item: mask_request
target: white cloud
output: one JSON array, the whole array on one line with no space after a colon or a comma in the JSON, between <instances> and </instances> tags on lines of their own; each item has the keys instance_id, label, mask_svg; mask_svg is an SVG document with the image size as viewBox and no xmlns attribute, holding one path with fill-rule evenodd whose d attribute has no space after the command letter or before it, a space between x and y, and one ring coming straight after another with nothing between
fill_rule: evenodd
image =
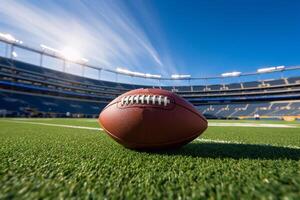
<instances>
[{"instance_id":1,"label":"white cloud","mask_svg":"<svg viewBox=\"0 0 300 200\"><path fill-rule=\"evenodd\" d=\"M75 1L19 1L9 0L11 1L0 0L0 23L4 24L8 27L13 27L21 32L21 39L31 43L41 42L58 49L68 46L79 49L84 57L88 58L91 62L96 63L102 66L113 68L117 66L124 66L130 69L166 74L168 70L174 72L174 67L170 65L170 56L166 55L162 56L152 43L137 21L122 2L116 1L97 1L93 2ZM148 66L152 66L151 70ZM167 65L164 62L166 59Z\"/></svg>"}]
</instances>

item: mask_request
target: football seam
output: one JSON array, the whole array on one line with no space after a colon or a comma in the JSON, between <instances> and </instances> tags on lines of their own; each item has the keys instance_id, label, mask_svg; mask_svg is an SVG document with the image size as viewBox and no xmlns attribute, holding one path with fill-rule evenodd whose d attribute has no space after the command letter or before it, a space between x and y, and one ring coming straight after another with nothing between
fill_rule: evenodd
<instances>
[{"instance_id":1,"label":"football seam","mask_svg":"<svg viewBox=\"0 0 300 200\"><path fill-rule=\"evenodd\" d=\"M208 123L206 119L206 118L203 117L200 113L196 112L185 106L177 103L175 101L175 104L193 113L200 117L204 122Z\"/></svg>"},{"instance_id":2,"label":"football seam","mask_svg":"<svg viewBox=\"0 0 300 200\"><path fill-rule=\"evenodd\" d=\"M200 117L203 121L207 123L207 121L202 115L198 113L183 105L179 104L175 101L174 104L179 106L185 109L186 109ZM108 108L109 107L122 101L119 100L111 104L109 104L100 112L102 112ZM155 108L159 109L159 107L154 107L153 105L153 108ZM152 106L150 105L149 105L150 107ZM164 109L167 110L169 109ZM136 107L138 107L137 105ZM144 105L143 107L145 107Z\"/></svg>"}]
</instances>

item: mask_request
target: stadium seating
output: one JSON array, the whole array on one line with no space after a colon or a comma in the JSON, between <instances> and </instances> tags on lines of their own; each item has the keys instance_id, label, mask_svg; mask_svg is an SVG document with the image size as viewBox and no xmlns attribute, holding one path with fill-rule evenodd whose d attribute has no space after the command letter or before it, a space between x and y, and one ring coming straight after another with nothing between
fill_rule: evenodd
<instances>
[{"instance_id":1,"label":"stadium seating","mask_svg":"<svg viewBox=\"0 0 300 200\"><path fill-rule=\"evenodd\" d=\"M265 79L264 84L272 86L279 85L285 85L286 83L286 79L277 79L275 80L266 80Z\"/></svg>"},{"instance_id":2,"label":"stadium seating","mask_svg":"<svg viewBox=\"0 0 300 200\"><path fill-rule=\"evenodd\" d=\"M300 83L300 77L290 77L289 79L288 77L288 81L291 85L292 84Z\"/></svg>"},{"instance_id":3,"label":"stadium seating","mask_svg":"<svg viewBox=\"0 0 300 200\"><path fill-rule=\"evenodd\" d=\"M205 87L206 86L196 85L195 86L191 86L193 87L193 91L203 91Z\"/></svg>"},{"instance_id":4,"label":"stadium seating","mask_svg":"<svg viewBox=\"0 0 300 200\"><path fill-rule=\"evenodd\" d=\"M241 89L241 84L239 83L234 83L226 85L227 88L230 89Z\"/></svg>"},{"instance_id":5,"label":"stadium seating","mask_svg":"<svg viewBox=\"0 0 300 200\"><path fill-rule=\"evenodd\" d=\"M163 86L160 88L170 91L175 91L178 89L176 89L172 86Z\"/></svg>"},{"instance_id":6,"label":"stadium seating","mask_svg":"<svg viewBox=\"0 0 300 200\"><path fill-rule=\"evenodd\" d=\"M254 88L259 87L260 84L261 86L261 83L257 81L253 81L249 82L244 82L243 84L244 88Z\"/></svg>"},{"instance_id":7,"label":"stadium seating","mask_svg":"<svg viewBox=\"0 0 300 200\"><path fill-rule=\"evenodd\" d=\"M179 86L175 87L177 90L178 91L191 91L191 86Z\"/></svg>"},{"instance_id":8,"label":"stadium seating","mask_svg":"<svg viewBox=\"0 0 300 200\"><path fill-rule=\"evenodd\" d=\"M5 110L7 116L15 115L16 116L31 116L29 115L38 116L50 116L48 115L57 116L63 116L71 115L76 116L78 115L83 116L96 117L106 104L105 103L101 103L90 101L80 101L72 99L67 98L63 98L44 96L30 95L26 94L10 93L1 91L0 100L0 110Z\"/></svg>"},{"instance_id":9,"label":"stadium seating","mask_svg":"<svg viewBox=\"0 0 300 200\"><path fill-rule=\"evenodd\" d=\"M222 86L223 85L210 85L206 88L210 88L207 90L213 90L217 91L221 90Z\"/></svg>"},{"instance_id":10,"label":"stadium seating","mask_svg":"<svg viewBox=\"0 0 300 200\"><path fill-rule=\"evenodd\" d=\"M296 116L300 114L300 102L290 101L284 102L270 102L262 103L254 102L250 102L242 104L232 104L234 103L228 104L206 105L201 105L197 107L200 111L206 115L213 116L216 118L233 118L245 116L252 117L256 114L266 117L277 117L279 118L283 116Z\"/></svg>"},{"instance_id":11,"label":"stadium seating","mask_svg":"<svg viewBox=\"0 0 300 200\"><path fill-rule=\"evenodd\" d=\"M95 117L105 105L117 96L127 91L138 88L147 88L153 86L128 84L98 80L65 73L37 66L22 62L0 57L0 116L4 114L11 116L86 116ZM278 79L225 84L181 86L162 86L161 88L177 93L191 102L203 113L207 116L215 118L229 118L252 117L256 114L267 117L300 116L300 77L290 77L286 79Z\"/></svg>"}]
</instances>

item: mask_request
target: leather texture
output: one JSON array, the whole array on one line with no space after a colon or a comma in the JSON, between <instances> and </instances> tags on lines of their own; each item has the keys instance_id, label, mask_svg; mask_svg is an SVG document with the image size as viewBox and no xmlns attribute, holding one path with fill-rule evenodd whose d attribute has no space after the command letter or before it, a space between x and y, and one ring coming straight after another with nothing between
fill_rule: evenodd
<instances>
[{"instance_id":1,"label":"leather texture","mask_svg":"<svg viewBox=\"0 0 300 200\"><path fill-rule=\"evenodd\" d=\"M134 149L158 149L178 147L191 141L197 137L205 131L207 127L207 121L203 115L191 104L174 93L165 90L157 89L136 89L128 92L118 97L114 100L100 113L99 122L107 133L114 139L121 144L126 147ZM150 95L163 96L170 99L170 103L166 106L156 103L149 104L138 102L140 103L132 103L127 105L121 104L122 97L131 95Z\"/></svg>"}]
</instances>

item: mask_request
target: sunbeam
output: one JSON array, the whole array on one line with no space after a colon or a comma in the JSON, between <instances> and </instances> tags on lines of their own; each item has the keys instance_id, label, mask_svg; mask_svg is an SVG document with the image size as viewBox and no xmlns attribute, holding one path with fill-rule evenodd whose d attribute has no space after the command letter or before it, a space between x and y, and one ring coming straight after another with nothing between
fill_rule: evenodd
<instances>
[{"instance_id":1,"label":"sunbeam","mask_svg":"<svg viewBox=\"0 0 300 200\"><path fill-rule=\"evenodd\" d=\"M79 51L93 63L102 67L115 68L118 66L125 66L130 69L165 74L169 73L175 69L169 65L169 56L166 56L168 65L164 65L164 56L160 55L159 51L142 28L136 19L131 13L128 7L124 2L114 1L98 1L91 4L84 1L51 1L43 2L43 7L39 1L2 1L0 5L0 14L3 27L12 27L22 32L21 39L26 33L26 43L33 43L41 42L61 50L67 46L75 47ZM157 41L162 40L157 37ZM151 38L152 41L156 38Z\"/></svg>"}]
</instances>

